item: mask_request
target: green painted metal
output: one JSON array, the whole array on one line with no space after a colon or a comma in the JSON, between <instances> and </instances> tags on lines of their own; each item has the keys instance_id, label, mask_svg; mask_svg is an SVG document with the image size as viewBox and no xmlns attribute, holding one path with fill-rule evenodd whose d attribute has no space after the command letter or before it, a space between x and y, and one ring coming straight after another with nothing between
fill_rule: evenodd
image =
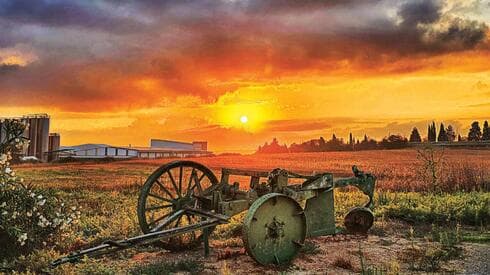
<instances>
[{"instance_id":1,"label":"green painted metal","mask_svg":"<svg viewBox=\"0 0 490 275\"><path fill-rule=\"evenodd\" d=\"M365 207L357 207L350 210L344 219L344 224L348 232L355 233L366 234L373 224L374 220L374 214L369 208Z\"/></svg>"},{"instance_id":2,"label":"green painted metal","mask_svg":"<svg viewBox=\"0 0 490 275\"><path fill-rule=\"evenodd\" d=\"M373 224L374 216L372 212L374 191L376 179L373 175L360 171L356 166L352 167L354 177L335 179L331 173L323 173L312 175L301 175L282 169L275 169L270 172L233 169L223 168L220 182L209 168L195 162L183 160L171 162L162 166L149 176L141 190L137 210L139 223L144 235L101 245L55 261L55 265L80 259L83 255L94 256L152 241L170 250L182 250L191 248L204 241L205 254L209 254L208 237L216 225L229 222L230 217L248 209L243 226L243 241L248 254L260 264L286 264L293 260L298 253L306 237L336 234L334 202L334 191L336 187L355 186L368 196L369 200L364 206L355 208L346 215L344 224L348 231L356 233L366 233ZM231 176L251 177L248 191L240 190L238 182L229 183ZM290 184L289 179L300 179L305 180L300 184ZM305 202L304 210L299 204Z\"/></svg>"},{"instance_id":3,"label":"green painted metal","mask_svg":"<svg viewBox=\"0 0 490 275\"><path fill-rule=\"evenodd\" d=\"M286 264L293 260L299 251L304 242L306 235L306 217L300 205L296 201L285 195L277 193L270 193L261 197L252 204L244 220L243 233L243 237L244 245L249 255L259 263L264 265L271 264Z\"/></svg>"},{"instance_id":4,"label":"green painted metal","mask_svg":"<svg viewBox=\"0 0 490 275\"><path fill-rule=\"evenodd\" d=\"M341 178L334 181L334 187L344 187L350 185L356 186L359 189L366 195L370 198L367 204L364 206L368 208L373 208L374 204L374 193L375 187L376 177L369 173L365 173L361 171L355 165L351 167L355 177L345 178Z\"/></svg>"},{"instance_id":5,"label":"green painted metal","mask_svg":"<svg viewBox=\"0 0 490 275\"><path fill-rule=\"evenodd\" d=\"M328 189L323 191L318 191L317 196L311 198L306 201L305 210L308 231L307 236L309 237L335 234L336 232L335 218L334 205L334 193L332 189Z\"/></svg>"}]
</instances>

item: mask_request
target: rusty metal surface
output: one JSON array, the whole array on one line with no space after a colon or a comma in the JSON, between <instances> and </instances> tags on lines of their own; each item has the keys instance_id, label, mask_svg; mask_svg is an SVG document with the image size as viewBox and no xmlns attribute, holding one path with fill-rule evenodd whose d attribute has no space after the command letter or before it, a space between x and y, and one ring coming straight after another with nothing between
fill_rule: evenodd
<instances>
[{"instance_id":1,"label":"rusty metal surface","mask_svg":"<svg viewBox=\"0 0 490 275\"><path fill-rule=\"evenodd\" d=\"M346 215L344 224L348 231L365 234L373 224L374 216L369 208L373 208L373 200L376 177L353 166L354 177L335 179L331 173L323 173L312 175L303 175L278 168L268 172L223 168L220 182L210 169L198 163L184 160L171 162L162 166L149 176L141 190L138 205L138 219L144 235L118 241L110 241L96 247L76 252L53 262L54 265L73 261L85 255L94 256L145 243L157 241L165 248L179 250L191 248L205 240L205 253L208 253L207 238L217 224L226 223L230 217L248 209L243 226L243 241L248 254L260 264L282 264L291 262L299 251L306 237L336 234L334 199L334 190L338 187L355 186L369 197L369 202L363 207L354 208ZM230 175L246 176L250 178L250 189L246 191L240 190L238 182L229 183ZM301 184L289 185L289 179L304 179ZM260 182L260 178L266 178L268 182ZM197 230L207 234L196 235ZM305 207L300 206L304 202Z\"/></svg>"},{"instance_id":2,"label":"rusty metal surface","mask_svg":"<svg viewBox=\"0 0 490 275\"><path fill-rule=\"evenodd\" d=\"M286 264L293 260L303 245L306 235L306 217L300 205L296 201L285 195L277 193L270 193L259 198L250 208L244 221L243 232L243 237L244 245L249 255L260 264Z\"/></svg>"}]
</instances>

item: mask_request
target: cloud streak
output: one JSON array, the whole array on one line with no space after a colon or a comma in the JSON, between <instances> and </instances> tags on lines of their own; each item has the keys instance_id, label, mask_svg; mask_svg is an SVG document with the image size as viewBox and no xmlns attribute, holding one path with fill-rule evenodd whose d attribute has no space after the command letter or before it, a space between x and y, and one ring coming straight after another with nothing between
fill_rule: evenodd
<instances>
[{"instance_id":1,"label":"cloud streak","mask_svg":"<svg viewBox=\"0 0 490 275\"><path fill-rule=\"evenodd\" d=\"M486 41L487 27L484 23L450 14L441 1L294 1L290 0L276 1L100 1L96 2L78 1L20 1L5 0L0 2L0 24L3 28L0 37L0 46L4 49L23 43L34 47L39 57L36 63L21 67L3 66L0 75L0 91L10 99L4 104L52 104L61 109L95 111L123 108L137 108L148 105L158 105L162 97L169 98L184 95L196 95L211 101L238 86L216 86L209 83L246 82L267 82L293 77L332 74L365 74L408 73L424 69L426 65L423 61L434 56L476 49L488 51ZM139 80L151 78L156 85L153 90L136 85ZM12 27L19 31L11 32Z\"/></svg>"}]
</instances>

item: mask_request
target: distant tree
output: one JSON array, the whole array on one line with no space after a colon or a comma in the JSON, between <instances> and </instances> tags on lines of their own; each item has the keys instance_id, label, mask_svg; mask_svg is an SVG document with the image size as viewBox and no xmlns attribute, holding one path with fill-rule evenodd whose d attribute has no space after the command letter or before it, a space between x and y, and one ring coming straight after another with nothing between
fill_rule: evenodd
<instances>
[{"instance_id":1,"label":"distant tree","mask_svg":"<svg viewBox=\"0 0 490 275\"><path fill-rule=\"evenodd\" d=\"M378 144L376 140L372 139L369 139L367 135L366 136L365 134L363 139L356 147L357 150L373 150L378 148Z\"/></svg>"},{"instance_id":2,"label":"distant tree","mask_svg":"<svg viewBox=\"0 0 490 275\"><path fill-rule=\"evenodd\" d=\"M407 147L408 139L400 135L390 135L390 136L383 138L383 139L380 143L381 148L386 149L396 149L403 148Z\"/></svg>"},{"instance_id":3,"label":"distant tree","mask_svg":"<svg viewBox=\"0 0 490 275\"><path fill-rule=\"evenodd\" d=\"M353 136L351 132L349 135L349 144L352 145L354 143L353 138Z\"/></svg>"},{"instance_id":4,"label":"distant tree","mask_svg":"<svg viewBox=\"0 0 490 275\"><path fill-rule=\"evenodd\" d=\"M421 142L422 140L417 128L415 127L414 127L411 133L409 140L411 142Z\"/></svg>"},{"instance_id":5,"label":"distant tree","mask_svg":"<svg viewBox=\"0 0 490 275\"><path fill-rule=\"evenodd\" d=\"M431 140L431 126L429 123L427 131L427 141L430 142Z\"/></svg>"},{"instance_id":6,"label":"distant tree","mask_svg":"<svg viewBox=\"0 0 490 275\"><path fill-rule=\"evenodd\" d=\"M324 151L326 146L326 142L324 138L322 137L320 137L319 142L320 151Z\"/></svg>"},{"instance_id":7,"label":"distant tree","mask_svg":"<svg viewBox=\"0 0 490 275\"><path fill-rule=\"evenodd\" d=\"M442 122L440 125L440 127L439 134L437 140L439 142L446 142L448 141L447 136L444 125L443 124Z\"/></svg>"},{"instance_id":8,"label":"distant tree","mask_svg":"<svg viewBox=\"0 0 490 275\"><path fill-rule=\"evenodd\" d=\"M447 141L452 142L455 140L456 136L456 135L452 126L453 125L448 125L448 126L446 130Z\"/></svg>"},{"instance_id":9,"label":"distant tree","mask_svg":"<svg viewBox=\"0 0 490 275\"><path fill-rule=\"evenodd\" d=\"M278 153L286 153L289 151L286 145L280 145L277 139L275 138L274 137L270 145L266 141L265 143L261 148L260 145L257 151L255 152L259 154Z\"/></svg>"},{"instance_id":10,"label":"distant tree","mask_svg":"<svg viewBox=\"0 0 490 275\"><path fill-rule=\"evenodd\" d=\"M488 121L485 121L483 127L482 140L486 141L490 141L490 130Z\"/></svg>"},{"instance_id":11,"label":"distant tree","mask_svg":"<svg viewBox=\"0 0 490 275\"><path fill-rule=\"evenodd\" d=\"M435 142L436 140L436 129L435 122L431 122L433 123L428 126L428 138L427 138L429 142Z\"/></svg>"},{"instance_id":12,"label":"distant tree","mask_svg":"<svg viewBox=\"0 0 490 275\"><path fill-rule=\"evenodd\" d=\"M471 125L471 127L468 134L468 141L477 141L481 140L481 135L482 135L480 127L478 121L474 121Z\"/></svg>"},{"instance_id":13,"label":"distant tree","mask_svg":"<svg viewBox=\"0 0 490 275\"><path fill-rule=\"evenodd\" d=\"M460 142L462 141L462 138L460 134L458 134L457 141Z\"/></svg>"}]
</instances>

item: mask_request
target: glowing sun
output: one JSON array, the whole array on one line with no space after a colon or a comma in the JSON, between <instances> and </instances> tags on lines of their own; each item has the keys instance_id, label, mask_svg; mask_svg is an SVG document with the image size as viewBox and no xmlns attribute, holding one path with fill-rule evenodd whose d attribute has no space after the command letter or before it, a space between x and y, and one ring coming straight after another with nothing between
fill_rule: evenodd
<instances>
[{"instance_id":1,"label":"glowing sun","mask_svg":"<svg viewBox=\"0 0 490 275\"><path fill-rule=\"evenodd\" d=\"M246 124L248 121L248 117L244 115L240 117L240 121L242 124Z\"/></svg>"}]
</instances>

